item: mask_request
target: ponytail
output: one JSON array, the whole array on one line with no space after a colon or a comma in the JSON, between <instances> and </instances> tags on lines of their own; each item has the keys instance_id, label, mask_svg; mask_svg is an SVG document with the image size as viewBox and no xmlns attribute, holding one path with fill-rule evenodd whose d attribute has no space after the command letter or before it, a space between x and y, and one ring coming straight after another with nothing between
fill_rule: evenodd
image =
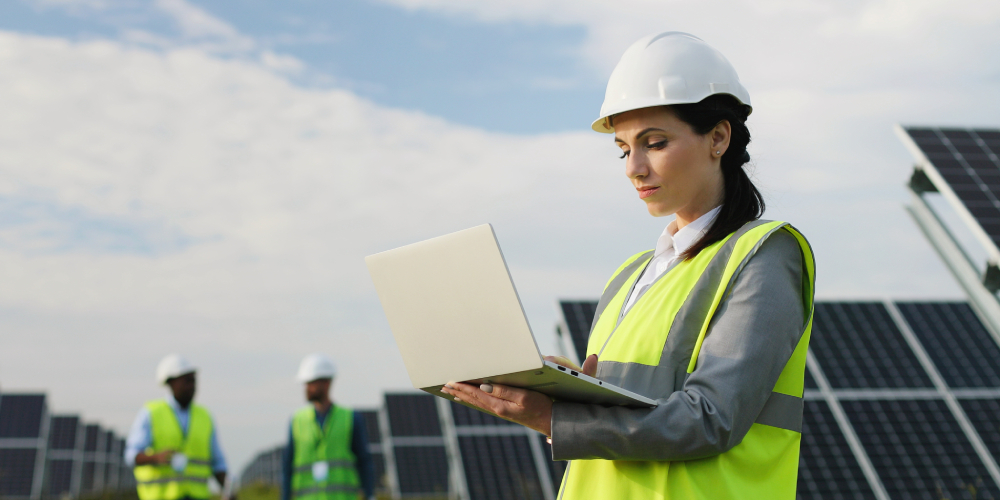
<instances>
[{"instance_id":1,"label":"ponytail","mask_svg":"<svg viewBox=\"0 0 1000 500\"><path fill-rule=\"evenodd\" d=\"M724 180L724 189L723 200L720 211L709 229L701 238L682 254L684 259L692 258L705 248L723 239L740 228L748 222L759 219L764 213L765 203L760 193L743 168L750 160L747 147L750 142L750 135L746 125L749 109L729 94L714 94L694 104L679 104L670 106L680 120L690 125L695 132L700 135L709 134L721 121L728 121L731 128L730 144L721 159L721 168Z\"/></svg>"}]
</instances>

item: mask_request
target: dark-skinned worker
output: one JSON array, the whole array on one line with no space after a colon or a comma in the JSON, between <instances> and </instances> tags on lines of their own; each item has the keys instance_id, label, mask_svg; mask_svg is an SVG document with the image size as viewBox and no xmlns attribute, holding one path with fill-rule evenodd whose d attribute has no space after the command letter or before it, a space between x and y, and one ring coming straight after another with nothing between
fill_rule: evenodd
<instances>
[{"instance_id":1,"label":"dark-skinned worker","mask_svg":"<svg viewBox=\"0 0 1000 500\"><path fill-rule=\"evenodd\" d=\"M209 481L213 475L224 492L227 475L227 465L218 442L216 428L209 412L203 407L192 402L196 392L196 368L183 357L173 354L162 359L156 369L157 381L169 387L170 393L166 398L147 402L139 412L127 438L124 459L134 470L139 500L206 500L210 498ZM236 500L233 495L228 500Z\"/></svg>"},{"instance_id":2,"label":"dark-skinned worker","mask_svg":"<svg viewBox=\"0 0 1000 500\"><path fill-rule=\"evenodd\" d=\"M445 393L550 436L553 460L570 460L560 488L559 500L607 499L652 500L791 500L795 499L802 425L804 373L811 328L815 268L811 248L802 234L786 222L761 220L765 201L747 174L749 134L750 96L730 62L720 52L695 36L676 31L642 37L626 51L611 75L599 116L591 125L596 132L612 134L628 184L651 216L672 216L653 249L637 253L625 261L608 281L597 307L582 372L657 401L656 408L626 408L556 400L534 391L498 385L450 382ZM789 105L780 98L765 100L771 106Z\"/></svg>"},{"instance_id":3,"label":"dark-skinned worker","mask_svg":"<svg viewBox=\"0 0 1000 500\"><path fill-rule=\"evenodd\" d=\"M374 466L369 452L365 423L362 415L346 407L334 404L330 397L331 386L336 374L336 367L332 359L322 354L312 354L303 358L298 371L298 380L305 384L305 397L310 404L295 412L291 422L288 442L283 457L282 500L356 500L363 491L364 498L374 499Z\"/></svg>"}]
</instances>

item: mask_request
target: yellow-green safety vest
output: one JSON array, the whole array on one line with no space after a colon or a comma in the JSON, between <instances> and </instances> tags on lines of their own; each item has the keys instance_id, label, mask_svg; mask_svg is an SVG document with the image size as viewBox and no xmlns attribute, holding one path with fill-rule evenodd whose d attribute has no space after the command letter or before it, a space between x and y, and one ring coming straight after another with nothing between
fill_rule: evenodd
<instances>
[{"instance_id":1,"label":"yellow-green safety vest","mask_svg":"<svg viewBox=\"0 0 1000 500\"><path fill-rule=\"evenodd\" d=\"M316 420L316 413L313 405L297 410L292 421L292 432L294 447L293 474L291 488L294 500L357 500L360 482L356 467L356 458L351 448L353 434L354 414L348 407L332 406L321 430Z\"/></svg>"},{"instance_id":2,"label":"yellow-green safety vest","mask_svg":"<svg viewBox=\"0 0 1000 500\"><path fill-rule=\"evenodd\" d=\"M652 256L652 252L640 253L627 260L609 281L595 318L587 350L588 355L601 352L599 361L636 364L651 368L660 365L668 333L692 336L683 345L694 345L691 353L683 353L676 368L689 374L695 370L701 346L715 312L739 273L763 242L776 231L785 230L793 235L801 247L804 271L802 292L807 314L802 336L780 375L768 402L777 401L781 411L763 411L741 442L730 450L712 457L682 461L642 461L572 460L560 486L559 500L596 499L660 499L667 500L710 499L793 500L796 494L805 363L812 324L815 269L813 254L807 241L797 230L784 222L754 221L720 241L705 248L694 257L677 264L646 290L619 321L620 311L633 286ZM625 389L638 390L643 388L624 385Z\"/></svg>"},{"instance_id":3,"label":"yellow-green safety vest","mask_svg":"<svg viewBox=\"0 0 1000 500\"><path fill-rule=\"evenodd\" d=\"M195 404L190 405L188 431L185 435L170 405L164 400L151 401L145 405L150 415L152 438L152 446L144 450L147 455L169 450L184 454L187 459L187 464L183 471L176 472L170 464L160 465L141 465L134 468L138 496L142 500L178 500L186 497L194 499L208 499L210 495L208 484L209 479L212 475L210 442L213 430L213 424L209 413L205 408Z\"/></svg>"}]
</instances>

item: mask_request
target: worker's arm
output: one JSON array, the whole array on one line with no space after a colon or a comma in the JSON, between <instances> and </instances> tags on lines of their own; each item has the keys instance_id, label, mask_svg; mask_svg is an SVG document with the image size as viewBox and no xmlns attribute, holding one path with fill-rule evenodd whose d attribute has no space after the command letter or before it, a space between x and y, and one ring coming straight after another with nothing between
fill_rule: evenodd
<instances>
[{"instance_id":1,"label":"worker's arm","mask_svg":"<svg viewBox=\"0 0 1000 500\"><path fill-rule=\"evenodd\" d=\"M144 407L138 413L127 436L124 454L125 463L132 468L138 465L156 465L169 464L174 451L169 450L154 454L148 454L144 451L152 446L151 418L148 409Z\"/></svg>"},{"instance_id":2,"label":"worker's arm","mask_svg":"<svg viewBox=\"0 0 1000 500\"><path fill-rule=\"evenodd\" d=\"M362 415L358 412L354 412L353 434L352 438L351 451L355 455L357 471L365 498L375 498L374 487L375 487L374 468L373 460L369 451L366 424Z\"/></svg>"},{"instance_id":3,"label":"worker's arm","mask_svg":"<svg viewBox=\"0 0 1000 500\"><path fill-rule=\"evenodd\" d=\"M288 442L284 450L282 458L282 470L281 500L291 500L291 489L294 454L294 440L291 427L289 425Z\"/></svg>"},{"instance_id":4,"label":"worker's arm","mask_svg":"<svg viewBox=\"0 0 1000 500\"><path fill-rule=\"evenodd\" d=\"M726 452L741 442L768 399L780 374L800 339L805 325L802 260L797 240L785 231L779 231L766 240L737 278L730 294L721 304L703 342L696 367L684 383L683 388L658 401L659 405L653 410L558 402L553 405L551 421L553 460L586 459L665 461L697 459Z\"/></svg>"}]
</instances>

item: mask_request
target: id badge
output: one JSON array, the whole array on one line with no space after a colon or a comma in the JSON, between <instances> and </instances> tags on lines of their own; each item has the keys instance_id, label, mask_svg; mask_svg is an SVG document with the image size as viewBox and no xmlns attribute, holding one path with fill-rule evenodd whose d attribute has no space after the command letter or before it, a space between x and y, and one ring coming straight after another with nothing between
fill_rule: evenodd
<instances>
[{"instance_id":1,"label":"id badge","mask_svg":"<svg viewBox=\"0 0 1000 500\"><path fill-rule=\"evenodd\" d=\"M188 458L182 453L174 453L171 458L171 466L175 472L179 473L183 472L186 467L188 462Z\"/></svg>"},{"instance_id":2,"label":"id badge","mask_svg":"<svg viewBox=\"0 0 1000 500\"><path fill-rule=\"evenodd\" d=\"M314 462L312 465L312 470L313 478L316 482L320 482L325 481L328 476L329 470L329 466L327 462L324 461L320 462Z\"/></svg>"}]
</instances>

